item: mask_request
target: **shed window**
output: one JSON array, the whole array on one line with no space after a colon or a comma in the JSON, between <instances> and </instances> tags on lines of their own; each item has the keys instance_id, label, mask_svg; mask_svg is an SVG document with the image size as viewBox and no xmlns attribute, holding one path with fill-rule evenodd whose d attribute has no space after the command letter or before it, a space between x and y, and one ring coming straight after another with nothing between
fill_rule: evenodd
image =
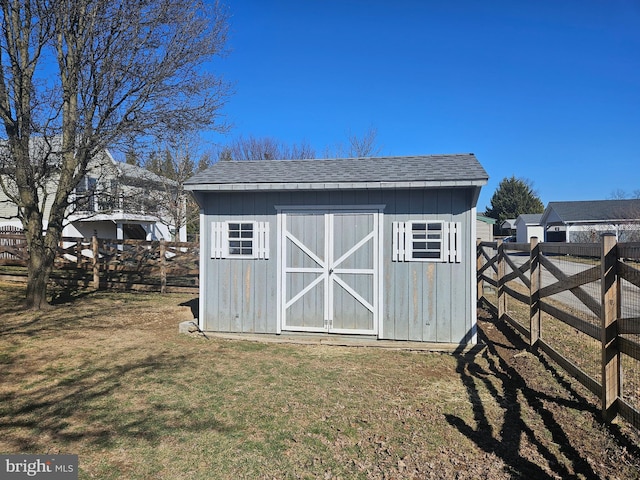
<instances>
[{"instance_id":1,"label":"shed window","mask_svg":"<svg viewBox=\"0 0 640 480\"><path fill-rule=\"evenodd\" d=\"M455 222L412 220L405 222L393 222L393 261L416 261L439 262L460 262L460 233L461 223Z\"/></svg>"},{"instance_id":2,"label":"shed window","mask_svg":"<svg viewBox=\"0 0 640 480\"><path fill-rule=\"evenodd\" d=\"M211 241L212 247L212 258L245 258L268 259L269 251L269 226L268 222L262 222L245 221L241 222L212 222L212 237Z\"/></svg>"},{"instance_id":3,"label":"shed window","mask_svg":"<svg viewBox=\"0 0 640 480\"><path fill-rule=\"evenodd\" d=\"M443 251L443 222L415 222L411 224L411 259L426 259L441 260Z\"/></svg>"},{"instance_id":4,"label":"shed window","mask_svg":"<svg viewBox=\"0 0 640 480\"><path fill-rule=\"evenodd\" d=\"M230 256L236 255L253 256L254 230L254 223L229 223L227 231L228 237L228 252Z\"/></svg>"}]
</instances>

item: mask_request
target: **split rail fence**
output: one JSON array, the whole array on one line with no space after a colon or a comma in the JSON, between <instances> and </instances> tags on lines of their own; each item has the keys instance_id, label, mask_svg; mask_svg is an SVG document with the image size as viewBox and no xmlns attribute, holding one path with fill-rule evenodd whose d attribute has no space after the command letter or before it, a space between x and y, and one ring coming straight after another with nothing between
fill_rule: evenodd
<instances>
[{"instance_id":1,"label":"split rail fence","mask_svg":"<svg viewBox=\"0 0 640 480\"><path fill-rule=\"evenodd\" d=\"M199 243L157 241L100 239L95 236L90 239L64 238L60 241L51 281L61 285L76 286L91 286L97 289L109 289L169 292L198 292L199 272ZM15 281L26 281L26 269L28 254L25 236L20 232L0 232L0 279Z\"/></svg>"},{"instance_id":2,"label":"split rail fence","mask_svg":"<svg viewBox=\"0 0 640 480\"><path fill-rule=\"evenodd\" d=\"M543 352L599 398L604 419L609 422L619 415L640 429L640 243L617 243L615 235L603 235L600 243L590 244L539 243L537 238L532 238L531 243L477 242L477 258L478 300L528 339L532 348ZM489 297L493 297L498 305L492 304Z\"/></svg>"}]
</instances>

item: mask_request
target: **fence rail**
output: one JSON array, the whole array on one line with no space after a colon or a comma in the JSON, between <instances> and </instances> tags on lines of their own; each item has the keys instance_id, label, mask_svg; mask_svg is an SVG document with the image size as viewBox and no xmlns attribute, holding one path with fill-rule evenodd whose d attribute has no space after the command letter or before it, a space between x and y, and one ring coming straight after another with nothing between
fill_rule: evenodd
<instances>
[{"instance_id":1,"label":"fence rail","mask_svg":"<svg viewBox=\"0 0 640 480\"><path fill-rule=\"evenodd\" d=\"M99 239L93 236L91 239L63 237L58 247L51 280L61 284L91 286L101 288L169 292L184 291L197 293L199 278L199 244L192 242L178 242L135 240ZM28 259L26 240L23 233L0 231L0 266L26 267ZM17 281L26 279L26 270L14 270L0 272L0 278Z\"/></svg>"},{"instance_id":2,"label":"fence rail","mask_svg":"<svg viewBox=\"0 0 640 480\"><path fill-rule=\"evenodd\" d=\"M532 348L542 351L599 398L604 419L611 422L618 414L640 429L640 243L617 243L614 235L603 235L601 244L573 244L539 243L535 237L530 243L477 242L477 261L478 299L497 315L499 319L507 322L528 339ZM497 293L495 306L486 293L487 289Z\"/></svg>"}]
</instances>

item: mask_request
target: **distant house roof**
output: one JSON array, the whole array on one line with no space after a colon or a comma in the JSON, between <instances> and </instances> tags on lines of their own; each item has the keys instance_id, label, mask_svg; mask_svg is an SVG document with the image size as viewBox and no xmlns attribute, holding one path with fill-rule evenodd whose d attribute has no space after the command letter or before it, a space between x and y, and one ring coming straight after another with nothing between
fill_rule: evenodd
<instances>
[{"instance_id":1,"label":"distant house roof","mask_svg":"<svg viewBox=\"0 0 640 480\"><path fill-rule=\"evenodd\" d=\"M516 219L507 219L502 222L501 227L503 229L514 229L516 228L515 223L516 223Z\"/></svg>"},{"instance_id":2,"label":"distant house roof","mask_svg":"<svg viewBox=\"0 0 640 480\"><path fill-rule=\"evenodd\" d=\"M145 168L121 162L116 160L108 153L114 165L122 176L131 180L136 180L139 182L152 182L161 185L165 184L170 185L176 185L176 182L165 177L160 176Z\"/></svg>"},{"instance_id":3,"label":"distant house roof","mask_svg":"<svg viewBox=\"0 0 640 480\"><path fill-rule=\"evenodd\" d=\"M477 220L487 224L494 225L497 221L496 219L482 215L477 215Z\"/></svg>"},{"instance_id":4,"label":"distant house roof","mask_svg":"<svg viewBox=\"0 0 640 480\"><path fill-rule=\"evenodd\" d=\"M618 221L635 221L640 220L640 199L628 199L624 200L571 201L563 202L550 202L547 207L541 219L541 223L590 223Z\"/></svg>"},{"instance_id":5,"label":"distant house roof","mask_svg":"<svg viewBox=\"0 0 640 480\"><path fill-rule=\"evenodd\" d=\"M524 222L525 225L539 225L542 217L542 214L521 214L516 220L516 224L519 220L520 221Z\"/></svg>"},{"instance_id":6,"label":"distant house roof","mask_svg":"<svg viewBox=\"0 0 640 480\"><path fill-rule=\"evenodd\" d=\"M452 154L445 155L374 157L368 158L296 160L228 161L220 161L208 169L195 175L186 182L185 188L194 191L215 191L278 189L371 188L456 187L481 186L486 184L488 175L473 154Z\"/></svg>"}]
</instances>

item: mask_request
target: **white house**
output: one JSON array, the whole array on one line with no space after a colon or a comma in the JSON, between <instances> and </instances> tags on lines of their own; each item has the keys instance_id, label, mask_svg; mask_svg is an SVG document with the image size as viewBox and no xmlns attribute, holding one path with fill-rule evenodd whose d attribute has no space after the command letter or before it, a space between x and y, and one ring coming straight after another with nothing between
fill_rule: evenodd
<instances>
[{"instance_id":1,"label":"white house","mask_svg":"<svg viewBox=\"0 0 640 480\"><path fill-rule=\"evenodd\" d=\"M606 233L614 233L620 242L633 242L640 241L640 199L626 199L624 200L610 200L550 202L544 212L540 220L544 233L544 238L547 242L588 243L598 242L601 234Z\"/></svg>"},{"instance_id":2,"label":"white house","mask_svg":"<svg viewBox=\"0 0 640 480\"><path fill-rule=\"evenodd\" d=\"M171 216L166 208L166 189L172 187L172 182L143 168L116 161L107 149L97 154L91 161L88 172L72 194L71 203L63 229L62 237L88 238L95 234L100 238L156 240L160 239L186 241L186 226L184 221L176 233ZM0 188L0 226L23 227L17 216L18 209ZM44 228L47 228L48 213L53 200L54 180L49 186L48 199L44 205Z\"/></svg>"},{"instance_id":3,"label":"white house","mask_svg":"<svg viewBox=\"0 0 640 480\"><path fill-rule=\"evenodd\" d=\"M515 222L516 234L516 242L521 243L529 243L532 237L536 237L542 242L544 238L544 229L540 224L540 220L543 214L520 214Z\"/></svg>"}]
</instances>

